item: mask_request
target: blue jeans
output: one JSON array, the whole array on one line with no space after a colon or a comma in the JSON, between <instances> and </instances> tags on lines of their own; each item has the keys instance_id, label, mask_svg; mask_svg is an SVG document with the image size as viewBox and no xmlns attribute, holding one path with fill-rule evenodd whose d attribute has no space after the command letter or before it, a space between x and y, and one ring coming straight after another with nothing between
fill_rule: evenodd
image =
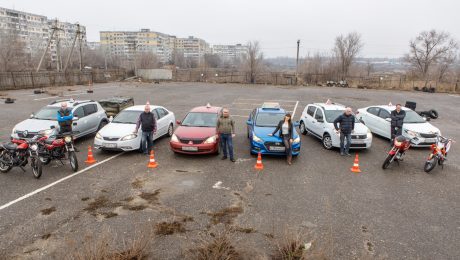
<instances>
[{"instance_id":1,"label":"blue jeans","mask_svg":"<svg viewBox=\"0 0 460 260\"><path fill-rule=\"evenodd\" d=\"M145 154L149 154L152 149L153 145L153 132L142 132L141 143L141 149L139 150Z\"/></svg>"},{"instance_id":2,"label":"blue jeans","mask_svg":"<svg viewBox=\"0 0 460 260\"><path fill-rule=\"evenodd\" d=\"M345 152L347 155L349 152L351 141L351 133L345 134L341 132L340 135L340 151L342 155ZM344 143L346 137L346 146Z\"/></svg>"},{"instance_id":3,"label":"blue jeans","mask_svg":"<svg viewBox=\"0 0 460 260\"><path fill-rule=\"evenodd\" d=\"M221 145L224 156L226 158L229 153L231 161L233 159L234 159L233 151L233 147L232 134L220 134L220 145ZM228 154L227 151L227 147L228 149Z\"/></svg>"}]
</instances>

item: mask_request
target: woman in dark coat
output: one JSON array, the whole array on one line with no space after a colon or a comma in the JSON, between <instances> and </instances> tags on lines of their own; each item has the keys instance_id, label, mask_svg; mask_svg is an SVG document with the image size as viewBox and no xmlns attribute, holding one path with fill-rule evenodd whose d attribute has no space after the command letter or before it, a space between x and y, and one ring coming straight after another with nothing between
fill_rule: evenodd
<instances>
[{"instance_id":1,"label":"woman in dark coat","mask_svg":"<svg viewBox=\"0 0 460 260\"><path fill-rule=\"evenodd\" d=\"M284 119L279 122L276 128L272 134L268 135L271 136L275 135L278 131L280 132L279 136L282 138L285 148L285 150L287 158L287 162L290 166L292 163L292 150L293 136L294 126L291 119L291 114L287 113L284 118Z\"/></svg>"}]
</instances>

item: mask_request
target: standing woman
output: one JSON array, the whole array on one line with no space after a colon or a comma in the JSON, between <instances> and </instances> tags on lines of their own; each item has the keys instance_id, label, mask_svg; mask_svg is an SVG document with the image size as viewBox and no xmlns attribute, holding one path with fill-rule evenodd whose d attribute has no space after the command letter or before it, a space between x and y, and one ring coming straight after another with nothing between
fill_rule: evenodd
<instances>
[{"instance_id":1,"label":"standing woman","mask_svg":"<svg viewBox=\"0 0 460 260\"><path fill-rule=\"evenodd\" d=\"M285 146L285 150L287 158L287 162L290 166L292 163L292 151L293 135L294 127L291 118L291 114L287 113L284 118L284 119L279 122L276 128L272 134L269 134L269 136L273 136L274 135L279 131L280 131L280 135L279 135L282 139Z\"/></svg>"}]
</instances>

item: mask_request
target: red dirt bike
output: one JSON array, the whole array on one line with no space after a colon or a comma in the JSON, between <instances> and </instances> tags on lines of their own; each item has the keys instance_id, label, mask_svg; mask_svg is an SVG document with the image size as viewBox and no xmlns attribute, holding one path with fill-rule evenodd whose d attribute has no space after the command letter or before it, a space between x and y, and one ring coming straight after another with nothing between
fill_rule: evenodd
<instances>
[{"instance_id":1,"label":"red dirt bike","mask_svg":"<svg viewBox=\"0 0 460 260\"><path fill-rule=\"evenodd\" d=\"M69 160L71 168L74 172L78 171L78 162L73 142L73 133L65 133L49 136L43 136L38 139L38 154L41 162L45 165L49 164L52 160L56 160L60 161L63 166L64 164L62 160Z\"/></svg>"},{"instance_id":2,"label":"red dirt bike","mask_svg":"<svg viewBox=\"0 0 460 260\"><path fill-rule=\"evenodd\" d=\"M394 139L394 143L392 148L388 153L388 155L384 162L382 166L382 169L387 169L390 165L392 163L395 161L399 164L399 161L402 161L404 155L407 150L409 149L413 142L411 139L407 139L406 137L402 136L398 136Z\"/></svg>"},{"instance_id":3,"label":"red dirt bike","mask_svg":"<svg viewBox=\"0 0 460 260\"><path fill-rule=\"evenodd\" d=\"M0 172L5 173L9 172L13 167L17 167L21 168L24 172L27 171L23 168L28 164L29 158L30 158L34 177L38 179L42 174L42 164L38 156L38 147L37 143L38 137L35 137L31 139L14 139L9 143L4 144L0 145Z\"/></svg>"},{"instance_id":4,"label":"red dirt bike","mask_svg":"<svg viewBox=\"0 0 460 260\"><path fill-rule=\"evenodd\" d=\"M446 138L439 135L437 135L437 139L436 144L431 145L431 151L425 163L424 170L427 173L431 172L435 167L436 165L437 164L443 168L444 163L447 159L447 155L449 151L451 146L454 141L451 139Z\"/></svg>"}]
</instances>

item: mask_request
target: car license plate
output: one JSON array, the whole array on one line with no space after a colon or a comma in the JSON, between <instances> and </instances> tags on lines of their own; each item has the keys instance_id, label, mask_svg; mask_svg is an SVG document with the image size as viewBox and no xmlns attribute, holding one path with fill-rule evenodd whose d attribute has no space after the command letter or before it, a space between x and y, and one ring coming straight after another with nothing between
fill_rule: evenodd
<instances>
[{"instance_id":1,"label":"car license plate","mask_svg":"<svg viewBox=\"0 0 460 260\"><path fill-rule=\"evenodd\" d=\"M117 144L115 143L103 143L103 145L102 146L106 148L116 148L117 146Z\"/></svg>"},{"instance_id":2,"label":"car license plate","mask_svg":"<svg viewBox=\"0 0 460 260\"><path fill-rule=\"evenodd\" d=\"M436 139L434 138L429 138L425 139L425 142L428 143L435 143L436 141Z\"/></svg>"},{"instance_id":3,"label":"car license plate","mask_svg":"<svg viewBox=\"0 0 460 260\"><path fill-rule=\"evenodd\" d=\"M357 139L353 139L352 142L352 143L357 144L361 144L365 143L364 140Z\"/></svg>"},{"instance_id":4,"label":"car license plate","mask_svg":"<svg viewBox=\"0 0 460 260\"><path fill-rule=\"evenodd\" d=\"M198 151L198 147L187 147L185 146L181 148L183 149L181 150L186 151Z\"/></svg>"},{"instance_id":5,"label":"car license plate","mask_svg":"<svg viewBox=\"0 0 460 260\"><path fill-rule=\"evenodd\" d=\"M285 151L285 147L270 147L269 150L272 151Z\"/></svg>"}]
</instances>

